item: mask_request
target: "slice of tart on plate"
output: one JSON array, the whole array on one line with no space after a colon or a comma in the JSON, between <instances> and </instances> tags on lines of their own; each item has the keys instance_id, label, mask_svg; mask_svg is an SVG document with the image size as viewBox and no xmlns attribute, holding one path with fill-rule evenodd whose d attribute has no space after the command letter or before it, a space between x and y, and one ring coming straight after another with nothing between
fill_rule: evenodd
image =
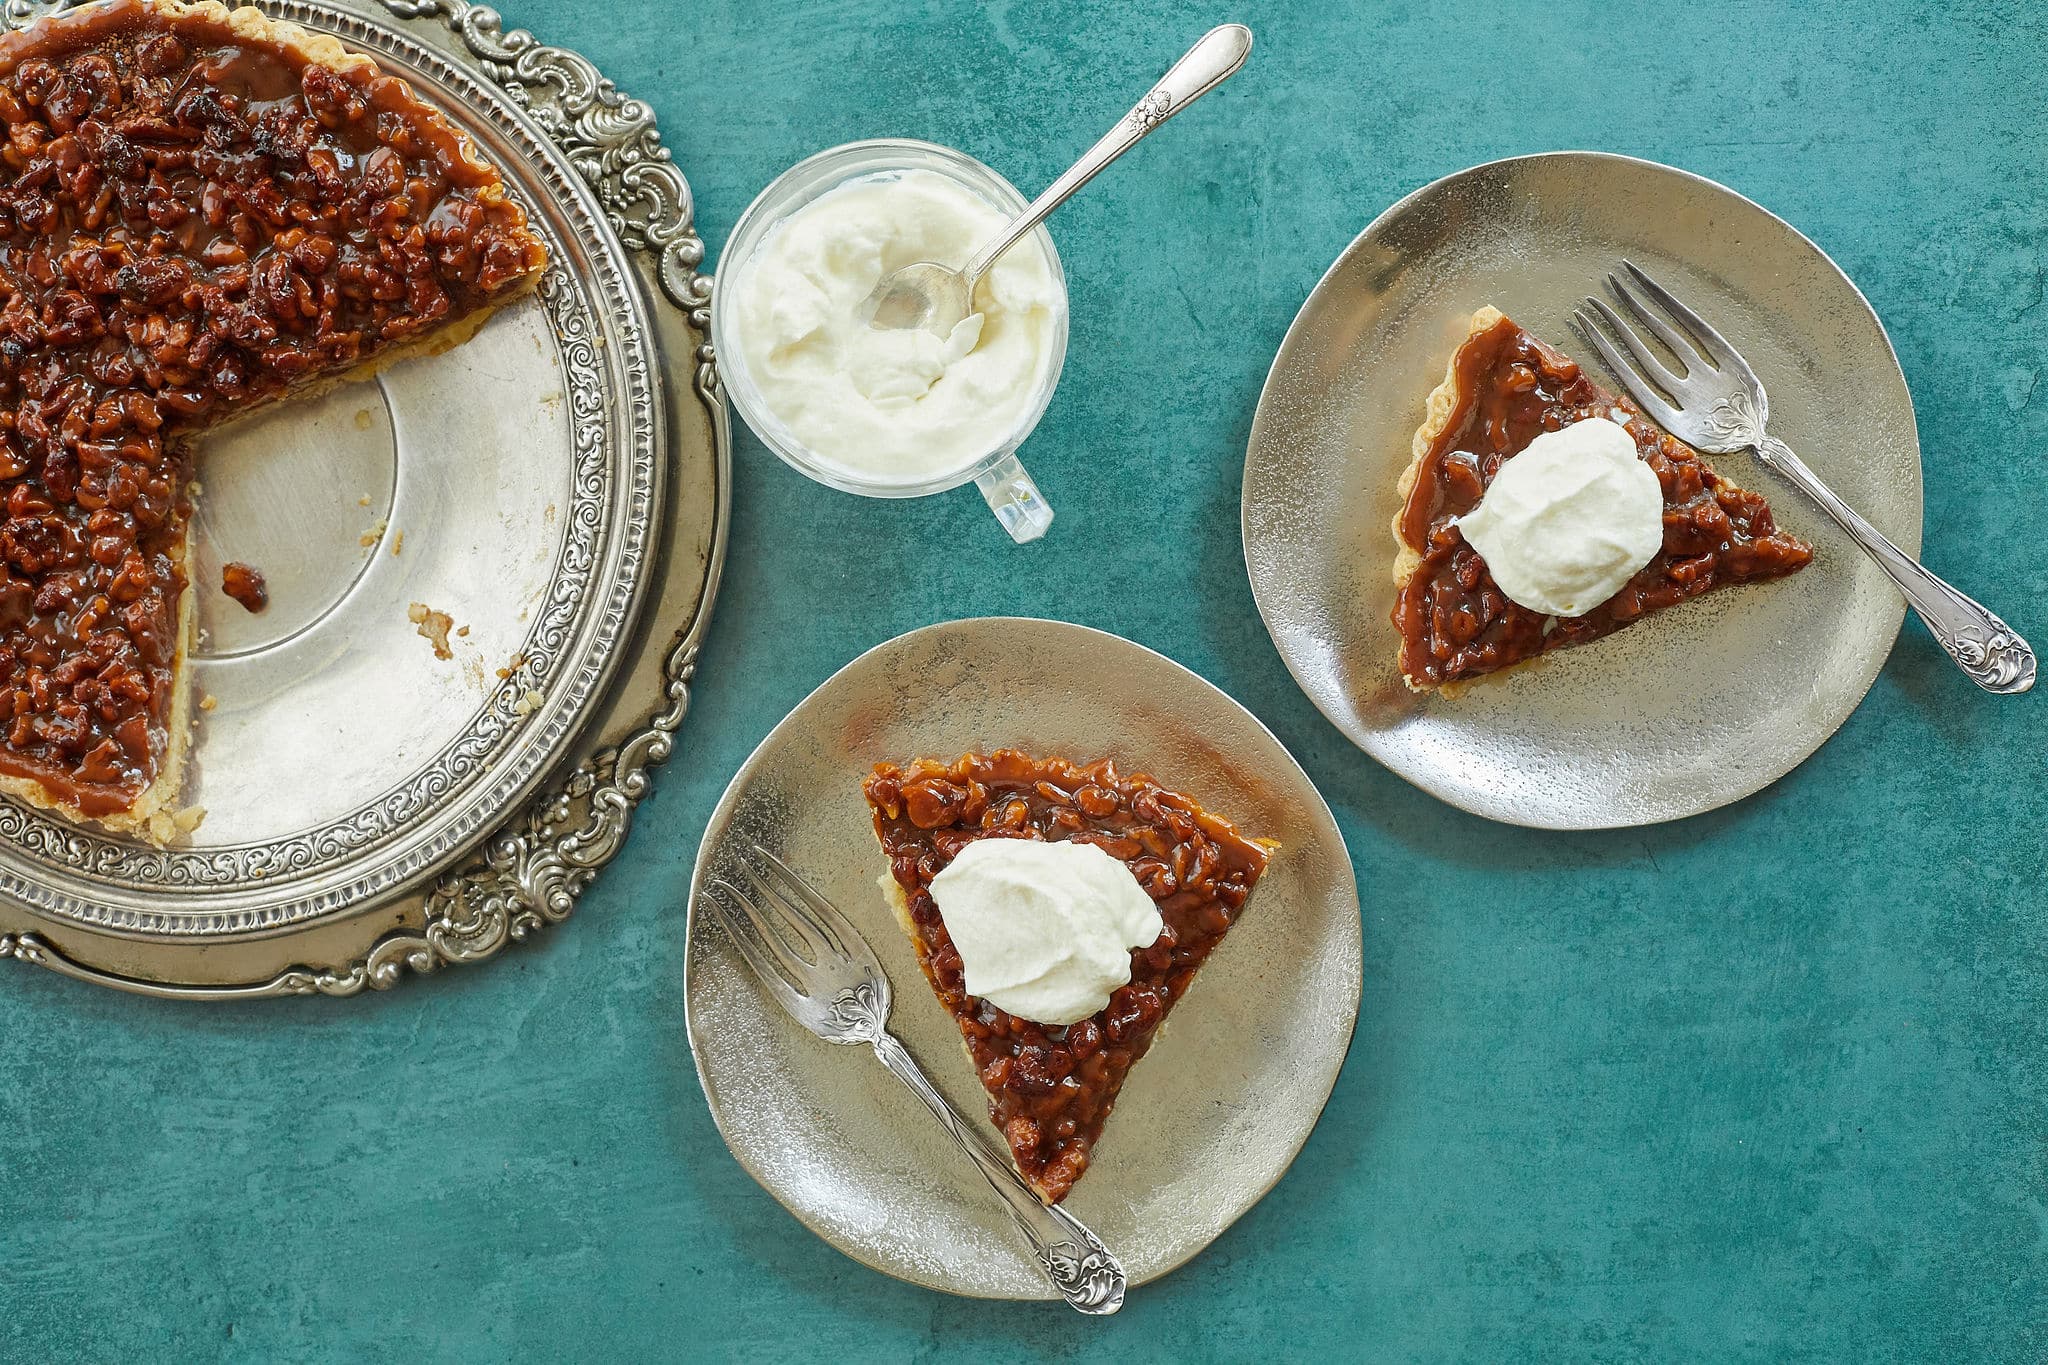
<instances>
[{"instance_id":1,"label":"slice of tart on plate","mask_svg":"<svg viewBox=\"0 0 2048 1365\"><path fill-rule=\"evenodd\" d=\"M195 621L188 563L194 437L267 404L311 394L415 353L454 346L537 280L548 255L497 171L446 117L369 57L255 9L162 0L107 0L39 20L0 38L0 110L8 175L0 190L0 568L0 792L160 843L191 827L192 813L178 811L189 720L188 653Z\"/></svg>"},{"instance_id":2,"label":"slice of tart on plate","mask_svg":"<svg viewBox=\"0 0 2048 1365\"><path fill-rule=\"evenodd\" d=\"M877 765L863 785L877 837L891 864L881 884L939 1000L957 1024L1019 1172L1047 1203L1063 1200L1081 1175L1128 1075L1205 960L1233 925L1271 857L1272 844L1242 835L1229 821L1143 775L1124 775L1108 760L1083 765L1004 749L954 760Z\"/></svg>"},{"instance_id":3,"label":"slice of tart on plate","mask_svg":"<svg viewBox=\"0 0 2048 1365\"><path fill-rule=\"evenodd\" d=\"M1443 380L1431 393L1400 484L1401 507L1393 521L1399 670L1410 689L1453 692L1474 678L1522 665L1550 651L1595 640L1712 590L1796 573L1813 557L1810 545L1778 529L1765 497L1736 486L1693 450L1651 423L1631 401L1593 382L1579 365L1489 306L1476 312Z\"/></svg>"}]
</instances>

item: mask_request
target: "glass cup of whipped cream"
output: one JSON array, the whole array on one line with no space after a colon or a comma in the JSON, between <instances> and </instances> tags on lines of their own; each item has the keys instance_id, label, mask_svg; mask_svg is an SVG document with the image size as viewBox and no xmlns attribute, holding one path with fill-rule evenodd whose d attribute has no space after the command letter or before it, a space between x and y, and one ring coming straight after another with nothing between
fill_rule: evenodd
<instances>
[{"instance_id":1,"label":"glass cup of whipped cream","mask_svg":"<svg viewBox=\"0 0 2048 1365\"><path fill-rule=\"evenodd\" d=\"M1054 514L1015 455L1046 409L1058 381L1069 337L1065 276L1048 232L1040 225L1002 256L977 287L971 314L943 337L927 331L880 331L866 326L860 306L882 277L925 259L960 267L1028 202L997 173L964 153L916 140L873 140L837 146L800 161L761 192L740 218L723 251L713 290L711 331L725 388L744 420L785 462L819 483L870 497L912 497L942 492L973 481L1015 542L1042 537Z\"/></svg>"}]
</instances>

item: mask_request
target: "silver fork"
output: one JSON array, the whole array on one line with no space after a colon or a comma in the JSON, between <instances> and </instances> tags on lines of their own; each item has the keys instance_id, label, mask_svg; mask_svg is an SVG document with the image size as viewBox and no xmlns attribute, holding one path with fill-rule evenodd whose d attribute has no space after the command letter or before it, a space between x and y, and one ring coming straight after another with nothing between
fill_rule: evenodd
<instances>
[{"instance_id":1,"label":"silver fork","mask_svg":"<svg viewBox=\"0 0 2048 1365\"><path fill-rule=\"evenodd\" d=\"M1722 454L1747 447L1821 506L1891 578L1953 661L1984 690L2004 694L2026 693L2035 683L2037 667L2032 647L1999 617L1921 565L1849 507L1781 441L1767 433L1768 399L1762 382L1741 355L1709 323L1641 269L1624 259L1622 269L1679 327L1642 303L1620 275L1609 273L1606 283L1628 310L1680 361L1685 373L1673 374L1643 337L1602 299L1589 296L1573 321L1648 414L1673 434L1700 450ZM1602 321L1619 342L1619 350L1598 324Z\"/></svg>"},{"instance_id":2,"label":"silver fork","mask_svg":"<svg viewBox=\"0 0 2048 1365\"><path fill-rule=\"evenodd\" d=\"M970 1124L949 1105L886 1026L892 990L870 946L830 902L758 843L752 850L762 870L742 860L737 865L750 890L714 877L704 902L726 936L775 999L807 1030L829 1043L870 1045L878 1059L919 1097L995 1191L1056 1290L1075 1310L1092 1315L1115 1314L1124 1303L1126 1283L1122 1266L1090 1229L1061 1207L1043 1203L979 1126Z\"/></svg>"}]
</instances>

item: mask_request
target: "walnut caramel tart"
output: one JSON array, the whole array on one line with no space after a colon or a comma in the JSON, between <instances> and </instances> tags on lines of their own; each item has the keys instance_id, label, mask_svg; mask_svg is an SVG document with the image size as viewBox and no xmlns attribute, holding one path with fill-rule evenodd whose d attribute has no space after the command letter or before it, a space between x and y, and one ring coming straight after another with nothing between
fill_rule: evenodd
<instances>
[{"instance_id":1,"label":"walnut caramel tart","mask_svg":"<svg viewBox=\"0 0 2048 1365\"><path fill-rule=\"evenodd\" d=\"M455 345L537 278L547 254L495 167L409 84L335 41L247 9L161 0L103 0L0 37L0 159L0 503L0 790L40 806L161 842L191 822L177 813L189 722L185 658L195 615L187 565L195 435L254 409L362 376L409 353Z\"/></svg>"},{"instance_id":2,"label":"walnut caramel tart","mask_svg":"<svg viewBox=\"0 0 2048 1365\"><path fill-rule=\"evenodd\" d=\"M1391 616L1399 637L1398 669L1410 689L1452 689L1469 680L1528 662L1547 652L1600 639L1645 617L1720 588L1782 577L1802 569L1813 557L1810 545L1777 529L1767 499L1734 484L1691 448L1655 427L1633 402L1596 384L1577 364L1489 306L1473 314L1468 334L1449 362L1445 378L1428 397L1426 420L1414 436L1410 461L1400 481L1401 508L1394 519L1396 600ZM1542 435L1599 417L1623 426L1639 457L1655 475L1662 500L1662 541L1648 561L1609 597L1576 616L1548 615L1512 601L1458 526L1479 505L1503 466Z\"/></svg>"},{"instance_id":3,"label":"walnut caramel tart","mask_svg":"<svg viewBox=\"0 0 2048 1365\"><path fill-rule=\"evenodd\" d=\"M1083 1173L1133 1064L1148 1050L1170 1010L1184 997L1196 972L1235 922L1271 857L1272 844L1244 836L1226 819L1141 774L1123 775L1110 760L1082 764L1005 749L943 761L877 765L863 785L876 833L891 866L883 885L939 1001L956 1022L1020 1174L1047 1203L1063 1199ZM1092 1017L1053 1027L1008 1012L967 992L962 959L933 894L932 883L968 846L984 839L1090 843L1123 865L1153 903L1164 926L1155 941L1131 952L1129 978Z\"/></svg>"}]
</instances>

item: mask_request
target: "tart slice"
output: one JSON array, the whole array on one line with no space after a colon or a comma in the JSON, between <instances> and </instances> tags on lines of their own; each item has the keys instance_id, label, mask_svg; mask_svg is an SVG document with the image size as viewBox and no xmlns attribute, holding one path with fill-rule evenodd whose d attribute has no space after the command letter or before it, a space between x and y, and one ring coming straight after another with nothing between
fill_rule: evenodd
<instances>
[{"instance_id":1,"label":"tart slice","mask_svg":"<svg viewBox=\"0 0 2048 1365\"><path fill-rule=\"evenodd\" d=\"M1602 638L1648 615L1722 587L1783 577L1804 567L1813 556L1810 545L1777 529L1765 497L1739 487L1715 471L1700 454L1654 426L1628 398L1611 393L1590 379L1578 365L1489 306L1474 313L1468 335L1451 360L1444 381L1431 393L1400 486L1402 506L1394 521L1396 598L1392 618L1399 635L1399 668L1407 686L1418 691L1440 688L1525 663L1546 652ZM1509 598L1457 522L1477 508L1503 466L1542 435L1597 417L1622 426L1661 487L1662 543L1613 595L1570 617L1536 611Z\"/></svg>"},{"instance_id":2,"label":"tart slice","mask_svg":"<svg viewBox=\"0 0 2048 1365\"><path fill-rule=\"evenodd\" d=\"M1062 1200L1083 1173L1131 1066L1145 1053L1170 1009L1184 996L1196 971L1230 928L1268 862L1270 845L1246 837L1193 800L1142 775L1124 776L1107 760L1084 765L1000 749L988 756L970 754L948 764L923 759L904 768L880 763L863 784L878 838L892 865L881 883L940 1002L954 1018L989 1097L991 1119L1002 1132L1024 1179L1050 1204ZM1096 1013L1060 1027L1020 1017L967 992L962 957L941 914L931 884L970 843L999 839L1091 843L1125 866L1154 904L1164 926L1155 942L1131 952L1129 978Z\"/></svg>"},{"instance_id":3,"label":"tart slice","mask_svg":"<svg viewBox=\"0 0 2048 1365\"><path fill-rule=\"evenodd\" d=\"M498 172L442 114L370 58L254 9L161 0L108 0L39 20L0 41L0 428L0 792L161 842L189 823L175 816L188 728L185 656L194 618L187 555L194 435L264 405L359 377L406 354L455 344L538 278L547 254Z\"/></svg>"}]
</instances>

